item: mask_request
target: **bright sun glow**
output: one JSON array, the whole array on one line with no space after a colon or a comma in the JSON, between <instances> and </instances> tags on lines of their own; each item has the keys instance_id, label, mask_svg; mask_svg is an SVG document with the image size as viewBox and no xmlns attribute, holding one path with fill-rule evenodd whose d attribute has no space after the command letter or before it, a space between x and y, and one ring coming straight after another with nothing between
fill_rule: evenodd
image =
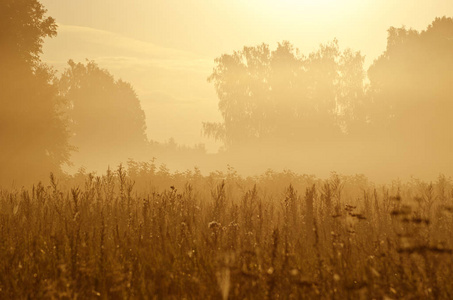
<instances>
[{"instance_id":1,"label":"bright sun glow","mask_svg":"<svg viewBox=\"0 0 453 300\"><path fill-rule=\"evenodd\" d=\"M300 17L309 15L310 17L323 19L341 17L354 8L356 4L360 3L356 0L277 0L253 0L251 1L247 1L247 6L251 8L255 11L272 17L283 18L288 18L300 16Z\"/></svg>"},{"instance_id":2,"label":"bright sun glow","mask_svg":"<svg viewBox=\"0 0 453 300\"><path fill-rule=\"evenodd\" d=\"M350 4L351 0L335 1L337 0L311 0L307 1L287 0L281 0L277 1L273 0L261 0L261 3L270 8L278 10L284 9L297 10L304 9L302 10L323 11L327 11L335 8L344 7Z\"/></svg>"}]
</instances>

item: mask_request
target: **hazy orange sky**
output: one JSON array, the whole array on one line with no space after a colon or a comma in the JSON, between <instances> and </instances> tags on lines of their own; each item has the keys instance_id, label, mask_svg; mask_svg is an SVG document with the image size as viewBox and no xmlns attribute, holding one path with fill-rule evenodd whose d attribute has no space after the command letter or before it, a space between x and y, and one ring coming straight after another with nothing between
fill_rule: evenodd
<instances>
[{"instance_id":1,"label":"hazy orange sky","mask_svg":"<svg viewBox=\"0 0 453 300\"><path fill-rule=\"evenodd\" d=\"M215 58L224 53L231 53L245 46L252 46L265 42L275 49L277 42L288 40L306 54L315 49L320 44L337 38L342 48L349 47L366 55L366 67L385 50L387 30L390 26L399 27L403 25L419 30L425 29L437 16L453 16L453 0L416 1L412 0L337 0L298 0L209 0L130 0L126 1L100 0L80 0L76 1L42 0L43 5L48 9L48 15L54 17L59 25L58 36L45 42L43 60L61 70L69 59L77 61L94 60L102 67L107 69L116 77L131 82L140 98L147 117L148 138L162 142L173 136L178 143L190 145L201 142L207 145L208 150L215 151L218 145L201 136L201 121L220 121L214 87L206 81L212 70Z\"/></svg>"}]
</instances>

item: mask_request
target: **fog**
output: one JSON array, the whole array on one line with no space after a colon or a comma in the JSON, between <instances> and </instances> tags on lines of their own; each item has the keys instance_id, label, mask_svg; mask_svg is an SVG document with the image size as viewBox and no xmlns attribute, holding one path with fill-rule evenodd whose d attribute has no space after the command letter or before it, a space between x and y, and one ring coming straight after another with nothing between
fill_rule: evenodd
<instances>
[{"instance_id":1,"label":"fog","mask_svg":"<svg viewBox=\"0 0 453 300\"><path fill-rule=\"evenodd\" d=\"M96 29L87 19L73 27L58 23L43 7L32 12L22 11L19 3L16 9L7 9L0 13L3 23L0 30L1 102L0 136L2 141L0 183L6 186L45 180L51 172L63 176L92 172L102 173L108 168L143 162L152 162L172 172L199 169L203 174L234 169L242 176L260 175L270 169L278 172L286 170L326 178L333 172L350 175L364 174L373 181L382 182L413 177L432 180L440 174L453 175L453 138L451 118L453 111L453 18L439 14L419 29L401 26L383 28L381 34L387 36L385 45L370 41L367 48L377 53L374 61L339 38L349 33L312 35L306 44L287 39L288 33L271 43L279 35L269 30L269 40L262 31L246 41L246 35L221 47L205 45L205 52L200 45L192 47L181 37L181 48L167 40L140 41L140 36L117 29L117 33L108 33L108 22ZM42 1L68 21L67 11L51 1ZM314 13L326 12L328 4L324 7L310 6ZM191 18L188 30L192 36L197 21ZM58 42L61 27L66 42ZM215 33L221 37L228 30ZM78 35L68 34L70 28Z\"/></svg>"}]
</instances>

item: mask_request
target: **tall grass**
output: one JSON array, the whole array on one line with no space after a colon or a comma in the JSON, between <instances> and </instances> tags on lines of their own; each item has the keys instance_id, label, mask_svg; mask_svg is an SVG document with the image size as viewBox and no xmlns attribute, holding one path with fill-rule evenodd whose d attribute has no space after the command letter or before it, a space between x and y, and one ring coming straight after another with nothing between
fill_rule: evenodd
<instances>
[{"instance_id":1,"label":"tall grass","mask_svg":"<svg viewBox=\"0 0 453 300\"><path fill-rule=\"evenodd\" d=\"M40 298L57 299L349 299L376 299L453 298L453 263L452 259L453 193L451 180L441 175L434 184L414 181L407 183L395 182L386 186L375 186L362 176L347 177L336 174L325 180L289 172L277 173L270 171L259 177L243 179L232 170L225 174L219 172L203 177L197 170L173 174L150 165L130 164L128 169L121 167L102 176L83 174L59 181L52 175L48 185L39 183L30 189L0 191L0 299Z\"/></svg>"}]
</instances>

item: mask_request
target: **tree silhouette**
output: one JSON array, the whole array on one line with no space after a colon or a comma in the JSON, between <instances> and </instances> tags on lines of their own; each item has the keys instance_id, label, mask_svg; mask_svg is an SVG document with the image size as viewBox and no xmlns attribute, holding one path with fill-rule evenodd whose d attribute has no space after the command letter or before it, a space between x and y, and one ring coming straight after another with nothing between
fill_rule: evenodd
<instances>
[{"instance_id":1,"label":"tree silhouette","mask_svg":"<svg viewBox=\"0 0 453 300\"><path fill-rule=\"evenodd\" d=\"M410 29L400 28L390 28L388 32L387 50L373 63L368 72L371 87L370 91L374 102L373 119L382 129L382 134L396 147L412 153L418 153L418 157L436 156L443 159L451 156L453 146L451 128L451 117L453 113L453 19L444 17L435 19L431 25L425 30L420 32Z\"/></svg>"},{"instance_id":2,"label":"tree silhouette","mask_svg":"<svg viewBox=\"0 0 453 300\"><path fill-rule=\"evenodd\" d=\"M70 126L72 134L71 141L78 149L78 153L74 154L74 162L85 166L105 168L108 164L112 164L119 160L125 161L129 158L141 155L147 145L145 115L141 107L138 97L130 84L121 80L115 80L107 70L101 69L94 61L89 61L85 64L75 63L70 59L69 66L62 75L60 81L60 90L62 94L68 101L67 113L70 120Z\"/></svg>"},{"instance_id":3,"label":"tree silhouette","mask_svg":"<svg viewBox=\"0 0 453 300\"><path fill-rule=\"evenodd\" d=\"M364 91L364 81L363 58L359 53L348 50L340 52L338 42L336 40L326 45L321 45L320 49L306 57L302 55L288 42L279 43L277 49L272 52L266 43L255 47L244 47L242 51L236 51L231 55L225 54L215 60L216 66L208 80L214 84L219 100L219 109L223 118L223 123L204 123L203 128L206 135L223 141L228 148L238 147L261 143L280 143L290 145L325 142L353 131L365 123L366 117L363 107Z\"/></svg>"},{"instance_id":4,"label":"tree silhouette","mask_svg":"<svg viewBox=\"0 0 453 300\"><path fill-rule=\"evenodd\" d=\"M56 25L54 19L45 16L46 9L37 1L2 0L0 4L0 81L2 85L0 89L0 138L1 142L0 153L0 184L9 184L13 182L26 183L47 176L51 172L59 172L62 164L69 161L68 133L60 109L63 102L58 95L58 90L54 83L55 78L53 71L40 62L43 39L47 37L52 37L56 35Z\"/></svg>"}]
</instances>

